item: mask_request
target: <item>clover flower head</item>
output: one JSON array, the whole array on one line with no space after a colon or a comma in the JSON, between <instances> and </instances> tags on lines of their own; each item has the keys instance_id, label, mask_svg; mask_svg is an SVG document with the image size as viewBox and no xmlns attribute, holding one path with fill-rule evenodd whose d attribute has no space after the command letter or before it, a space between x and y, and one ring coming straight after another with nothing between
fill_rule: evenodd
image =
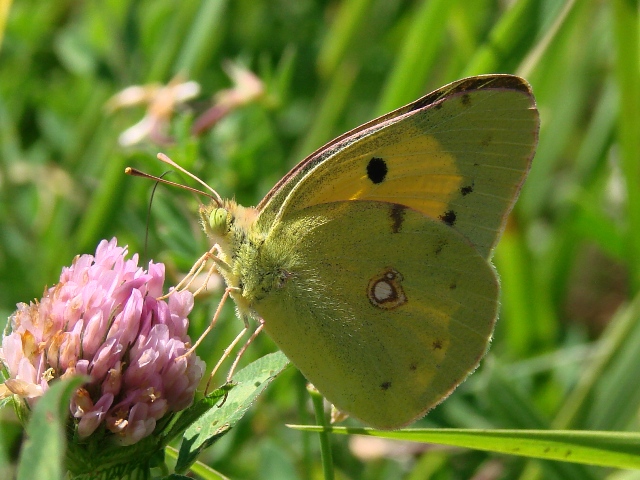
<instances>
[{"instance_id":1,"label":"clover flower head","mask_svg":"<svg viewBox=\"0 0 640 480\"><path fill-rule=\"evenodd\" d=\"M10 332L3 336L0 358L9 376L0 390L0 396L16 395L32 406L55 379L80 374L88 376L91 380L76 392L70 405L71 413L77 423L78 436L87 438L102 425L123 445L133 444L152 433L158 420L167 413L182 410L192 403L196 388L204 372L204 364L195 354L184 356L190 345L187 316L193 307L193 295L187 291L174 291L166 301L161 299L164 280L164 265L150 262L147 271L138 266L138 255L126 260L127 247L118 247L115 238L110 241L103 240L98 246L95 255L82 255L75 258L71 266L63 269L59 283L45 291L42 299L28 304L21 303L10 318Z\"/></svg>"}]
</instances>

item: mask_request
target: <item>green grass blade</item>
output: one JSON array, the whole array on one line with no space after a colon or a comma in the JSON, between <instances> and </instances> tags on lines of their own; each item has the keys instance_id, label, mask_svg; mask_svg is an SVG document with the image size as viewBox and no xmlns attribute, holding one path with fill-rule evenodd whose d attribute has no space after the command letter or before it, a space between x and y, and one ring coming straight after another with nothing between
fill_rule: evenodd
<instances>
[{"instance_id":1,"label":"green grass blade","mask_svg":"<svg viewBox=\"0 0 640 480\"><path fill-rule=\"evenodd\" d=\"M350 44L364 20L372 2L371 0L351 0L339 3L339 8L334 21L327 33L321 49L319 53L317 62L319 71L323 77L328 78L333 75L344 58Z\"/></svg>"},{"instance_id":2,"label":"green grass blade","mask_svg":"<svg viewBox=\"0 0 640 480\"><path fill-rule=\"evenodd\" d=\"M195 16L193 25L177 57L174 74L183 74L189 79L202 73L202 70L208 59L212 57L222 38L221 33L221 25L224 20L224 11L227 5L227 0L204 0L201 4L200 8Z\"/></svg>"},{"instance_id":3,"label":"green grass blade","mask_svg":"<svg viewBox=\"0 0 640 480\"><path fill-rule=\"evenodd\" d=\"M500 71L506 60L514 57L516 52L526 50L522 43L528 41L535 26L531 20L537 16L537 10L541 3L534 0L520 0L513 3L505 14L497 22L484 45L478 49L465 69L463 76L467 76Z\"/></svg>"},{"instance_id":4,"label":"green grass blade","mask_svg":"<svg viewBox=\"0 0 640 480\"><path fill-rule=\"evenodd\" d=\"M397 57L398 59L386 83L376 111L377 117L413 100L423 94L428 75L435 63L440 49L442 36L446 25L450 9L455 6L456 2L449 0L433 0L431 1L424 1L416 8L416 12L412 17L411 26L404 39L404 43Z\"/></svg>"},{"instance_id":5,"label":"green grass blade","mask_svg":"<svg viewBox=\"0 0 640 480\"><path fill-rule=\"evenodd\" d=\"M620 92L620 114L618 126L618 134L621 162L626 184L628 225L627 226L629 263L637 268L631 269L633 291L640 290L640 269L636 266L640 265L640 189L638 185L640 178L640 101L640 19L638 1L616 0L612 2L616 53L615 71Z\"/></svg>"},{"instance_id":6,"label":"green grass blade","mask_svg":"<svg viewBox=\"0 0 640 480\"><path fill-rule=\"evenodd\" d=\"M588 431L495 430L433 429L413 429L393 431L379 431L365 428L329 427L327 430L333 433L367 435L376 437L454 446L525 457L627 469L640 469L640 433ZM312 426L289 425L292 428L303 431L321 432L322 427Z\"/></svg>"}]
</instances>

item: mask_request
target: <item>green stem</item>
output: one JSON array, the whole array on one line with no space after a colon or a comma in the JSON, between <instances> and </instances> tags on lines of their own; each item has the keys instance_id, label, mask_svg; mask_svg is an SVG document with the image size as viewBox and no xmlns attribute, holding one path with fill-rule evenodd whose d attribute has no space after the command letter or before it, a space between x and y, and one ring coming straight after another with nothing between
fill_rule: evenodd
<instances>
[{"instance_id":1,"label":"green stem","mask_svg":"<svg viewBox=\"0 0 640 480\"><path fill-rule=\"evenodd\" d=\"M334 473L330 440L329 438L329 434L326 430L319 433L321 450L321 454L324 476L325 480L332 480L335 478ZM323 427L328 427L328 423L324 408L324 400L321 394L311 386L309 389L316 417L316 425Z\"/></svg>"}]
</instances>

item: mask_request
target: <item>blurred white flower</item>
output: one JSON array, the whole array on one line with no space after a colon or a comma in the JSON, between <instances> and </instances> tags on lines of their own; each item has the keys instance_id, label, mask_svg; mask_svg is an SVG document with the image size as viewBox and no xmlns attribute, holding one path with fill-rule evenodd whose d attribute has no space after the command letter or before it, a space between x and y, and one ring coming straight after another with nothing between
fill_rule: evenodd
<instances>
[{"instance_id":1,"label":"blurred white flower","mask_svg":"<svg viewBox=\"0 0 640 480\"><path fill-rule=\"evenodd\" d=\"M107 108L111 110L143 104L147 104L147 111L144 117L138 123L124 131L119 137L119 143L123 146L130 146L140 142L146 138L158 144L165 144L171 141L167 134L169 120L180 105L200 94L200 86L197 82L191 81L184 82L180 77L176 77L166 85L156 84L150 84L142 86L129 86L115 95L107 102Z\"/></svg>"},{"instance_id":2,"label":"blurred white flower","mask_svg":"<svg viewBox=\"0 0 640 480\"><path fill-rule=\"evenodd\" d=\"M230 62L226 62L224 66L226 72L234 83L232 88L222 90L216 93L214 99L214 105L199 116L194 122L192 129L193 134L198 135L209 129L225 116L231 111L241 106L245 105L258 99L264 95L265 91L264 83L253 73L239 64Z\"/></svg>"}]
</instances>

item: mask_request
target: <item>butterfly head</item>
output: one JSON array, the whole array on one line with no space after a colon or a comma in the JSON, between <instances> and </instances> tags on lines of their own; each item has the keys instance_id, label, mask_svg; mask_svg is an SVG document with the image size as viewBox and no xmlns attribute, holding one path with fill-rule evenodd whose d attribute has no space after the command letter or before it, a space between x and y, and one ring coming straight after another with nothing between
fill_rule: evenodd
<instances>
[{"instance_id":1,"label":"butterfly head","mask_svg":"<svg viewBox=\"0 0 640 480\"><path fill-rule=\"evenodd\" d=\"M251 315L250 303L244 298L243 290L244 278L243 268L246 262L238 261L238 258L246 258L247 250L255 254L255 248L248 248L253 245L251 239L255 236L254 223L258 215L258 210L254 208L245 208L230 200L225 200L220 203L214 200L208 205L200 205L200 221L205 232L217 247L216 261L219 273L223 276L228 287L233 289L231 295L237 306L239 315L244 319Z\"/></svg>"},{"instance_id":2,"label":"butterfly head","mask_svg":"<svg viewBox=\"0 0 640 480\"><path fill-rule=\"evenodd\" d=\"M207 205L201 205L200 210L201 223L206 233L214 242L222 245L232 237L241 236L245 235L250 232L253 224L258 215L258 210L254 208L247 208L242 206L231 200L224 200L221 205L214 201Z\"/></svg>"}]
</instances>

